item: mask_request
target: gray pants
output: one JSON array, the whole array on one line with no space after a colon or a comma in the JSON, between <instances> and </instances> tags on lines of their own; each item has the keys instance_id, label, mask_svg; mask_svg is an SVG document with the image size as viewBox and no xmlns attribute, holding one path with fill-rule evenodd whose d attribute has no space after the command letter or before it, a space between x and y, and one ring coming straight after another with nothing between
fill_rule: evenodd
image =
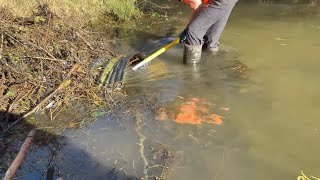
<instances>
[{"instance_id":1,"label":"gray pants","mask_svg":"<svg viewBox=\"0 0 320 180\"><path fill-rule=\"evenodd\" d=\"M193 46L197 46L205 44L209 48L215 48L218 42L227 22L233 8L238 0L213 0L207 5L201 5L195 12L194 16L188 25L186 30L186 44Z\"/></svg>"}]
</instances>

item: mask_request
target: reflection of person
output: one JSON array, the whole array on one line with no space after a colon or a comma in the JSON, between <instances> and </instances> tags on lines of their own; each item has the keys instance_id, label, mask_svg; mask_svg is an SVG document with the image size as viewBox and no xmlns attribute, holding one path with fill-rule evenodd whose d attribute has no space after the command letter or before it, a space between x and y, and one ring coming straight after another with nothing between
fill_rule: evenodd
<instances>
[{"instance_id":1,"label":"reflection of person","mask_svg":"<svg viewBox=\"0 0 320 180\"><path fill-rule=\"evenodd\" d=\"M184 63L193 64L200 62L201 57L202 49L206 49L210 52L214 54L218 52L218 42L221 35L228 20L230 14L234 6L238 0L179 0L189 5L193 9L193 14L191 19L187 27L180 35L181 40L184 44L184 53L183 57Z\"/></svg>"}]
</instances>

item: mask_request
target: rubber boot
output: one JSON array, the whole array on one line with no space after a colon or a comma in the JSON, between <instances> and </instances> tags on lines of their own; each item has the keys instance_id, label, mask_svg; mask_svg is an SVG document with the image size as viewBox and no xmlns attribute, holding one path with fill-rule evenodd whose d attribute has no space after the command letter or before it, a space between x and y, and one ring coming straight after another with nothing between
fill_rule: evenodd
<instances>
[{"instance_id":1,"label":"rubber boot","mask_svg":"<svg viewBox=\"0 0 320 180\"><path fill-rule=\"evenodd\" d=\"M215 55L218 53L219 49L219 44L221 43L217 42L219 43L216 43L214 47L209 47L209 44L208 43L204 43L204 45L202 47L203 52L206 52L210 54Z\"/></svg>"},{"instance_id":2,"label":"rubber boot","mask_svg":"<svg viewBox=\"0 0 320 180\"><path fill-rule=\"evenodd\" d=\"M184 50L183 59L183 63L188 64L196 64L200 62L201 58L202 49L202 45L197 46L193 46L186 44L184 44Z\"/></svg>"}]
</instances>

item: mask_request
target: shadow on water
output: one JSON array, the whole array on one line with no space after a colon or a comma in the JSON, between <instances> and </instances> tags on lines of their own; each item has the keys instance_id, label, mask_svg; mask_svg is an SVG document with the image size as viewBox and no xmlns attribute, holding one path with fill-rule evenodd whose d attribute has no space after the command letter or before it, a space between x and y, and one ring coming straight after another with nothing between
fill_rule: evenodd
<instances>
[{"instance_id":1,"label":"shadow on water","mask_svg":"<svg viewBox=\"0 0 320 180\"><path fill-rule=\"evenodd\" d=\"M23 179L27 180L32 179L56 179L60 177L65 180L70 179L107 179L114 180L121 179L131 180L138 179L137 177L129 175L117 169L116 166L108 166L102 163L85 149L71 142L70 138L63 135L57 135L42 129L38 129L29 123L24 119L18 124L6 133L4 132L5 126L4 121L8 120L10 123L22 116L1 111L0 113L1 121L1 130L0 165L0 179L3 179L6 171L17 154L28 133L32 129L36 129L36 133L33 140L33 143L15 176L15 179Z\"/></svg>"}]
</instances>

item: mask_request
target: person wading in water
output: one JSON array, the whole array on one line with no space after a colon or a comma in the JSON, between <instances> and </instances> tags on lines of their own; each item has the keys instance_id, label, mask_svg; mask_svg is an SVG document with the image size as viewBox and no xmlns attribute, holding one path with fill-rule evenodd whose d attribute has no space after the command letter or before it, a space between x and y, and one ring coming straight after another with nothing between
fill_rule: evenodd
<instances>
[{"instance_id":1,"label":"person wading in water","mask_svg":"<svg viewBox=\"0 0 320 180\"><path fill-rule=\"evenodd\" d=\"M228 20L232 10L238 0L179 0L189 5L193 11L192 17L189 23L184 31L179 35L180 39L180 42L184 44L183 62L187 64L195 64L200 62L201 58L202 50L206 50L213 54L217 53L219 49L218 47L219 43L218 42Z\"/></svg>"}]
</instances>

